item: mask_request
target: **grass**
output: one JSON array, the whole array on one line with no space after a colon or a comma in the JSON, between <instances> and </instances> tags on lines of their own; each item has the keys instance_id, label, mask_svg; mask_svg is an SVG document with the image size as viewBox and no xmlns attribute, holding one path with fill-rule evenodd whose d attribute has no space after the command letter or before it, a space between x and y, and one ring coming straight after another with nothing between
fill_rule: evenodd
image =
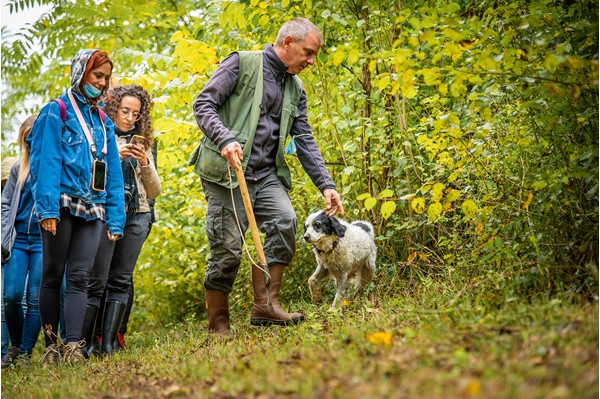
<instances>
[{"instance_id":1,"label":"grass","mask_svg":"<svg viewBox=\"0 0 600 399\"><path fill-rule=\"evenodd\" d=\"M345 398L592 398L598 398L598 303L573 304L559 299L538 300L526 303L510 302L492 309L461 302L445 309L425 305L423 298L389 298L363 304L350 303L341 313L327 313L328 303L321 306L303 303L293 305L304 310L308 320L295 328L258 328L249 326L249 315L235 308L232 313L234 339L208 336L205 322L190 321L161 330L137 332L127 336L127 350L110 357L95 357L84 366L60 366L44 371L36 363L30 369L15 368L2 371L2 398L11 398ZM33 358L35 363L41 352L39 343Z\"/></svg>"}]
</instances>

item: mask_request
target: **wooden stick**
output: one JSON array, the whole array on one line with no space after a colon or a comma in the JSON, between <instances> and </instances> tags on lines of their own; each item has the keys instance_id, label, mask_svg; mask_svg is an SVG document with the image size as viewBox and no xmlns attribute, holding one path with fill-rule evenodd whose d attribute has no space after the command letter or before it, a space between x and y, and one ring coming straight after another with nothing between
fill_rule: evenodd
<instances>
[{"instance_id":1,"label":"wooden stick","mask_svg":"<svg viewBox=\"0 0 600 399\"><path fill-rule=\"evenodd\" d=\"M248 220L251 231L253 241L256 249L259 262L263 270L265 277L265 282L267 289L267 296L269 293L269 289L268 291L270 277L268 273L268 268L259 232L255 218L246 182L241 164L238 158L236 160L236 164L235 171Z\"/></svg>"}]
</instances>

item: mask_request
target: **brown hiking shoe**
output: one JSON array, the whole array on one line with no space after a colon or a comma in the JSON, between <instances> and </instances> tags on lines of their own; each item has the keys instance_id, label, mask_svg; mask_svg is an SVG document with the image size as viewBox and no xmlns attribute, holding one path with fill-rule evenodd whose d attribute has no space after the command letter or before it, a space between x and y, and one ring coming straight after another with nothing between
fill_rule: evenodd
<instances>
[{"instance_id":1,"label":"brown hiking shoe","mask_svg":"<svg viewBox=\"0 0 600 399\"><path fill-rule=\"evenodd\" d=\"M60 353L56 344L52 344L45 348L45 349L40 360L40 362L43 368L50 367L48 366L58 365L60 356Z\"/></svg>"},{"instance_id":2,"label":"brown hiking shoe","mask_svg":"<svg viewBox=\"0 0 600 399\"><path fill-rule=\"evenodd\" d=\"M1 361L1 368L4 369L9 367L18 356L20 351L20 348L15 346L9 346L6 353L4 357Z\"/></svg>"},{"instance_id":3,"label":"brown hiking shoe","mask_svg":"<svg viewBox=\"0 0 600 399\"><path fill-rule=\"evenodd\" d=\"M77 364L82 364L86 362L86 360L82 350L85 345L85 341L83 340L77 342L69 342L64 346L63 351L63 358L66 363L74 365Z\"/></svg>"}]
</instances>

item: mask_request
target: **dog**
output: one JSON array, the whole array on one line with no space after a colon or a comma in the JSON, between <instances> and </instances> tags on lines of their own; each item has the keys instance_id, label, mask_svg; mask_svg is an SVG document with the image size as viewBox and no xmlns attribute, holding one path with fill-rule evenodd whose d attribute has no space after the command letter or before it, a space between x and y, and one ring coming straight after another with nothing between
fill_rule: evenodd
<instances>
[{"instance_id":1,"label":"dog","mask_svg":"<svg viewBox=\"0 0 600 399\"><path fill-rule=\"evenodd\" d=\"M306 218L304 240L312 245L317 262L317 268L308 281L313 301L318 302L322 301L322 294L317 283L330 275L335 280L336 288L336 295L329 311L334 311L342 302L348 281L352 279L360 295L364 294L365 287L372 281L376 270L376 248L374 240L374 230L371 223L364 221L356 221L350 224L335 217L328 217L324 211L320 210L312 213Z\"/></svg>"}]
</instances>

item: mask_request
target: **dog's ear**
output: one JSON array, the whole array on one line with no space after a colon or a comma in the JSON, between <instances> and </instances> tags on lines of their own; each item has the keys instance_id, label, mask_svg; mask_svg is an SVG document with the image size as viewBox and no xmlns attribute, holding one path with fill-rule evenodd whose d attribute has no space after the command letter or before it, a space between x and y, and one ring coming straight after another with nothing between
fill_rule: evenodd
<instances>
[{"instance_id":1,"label":"dog's ear","mask_svg":"<svg viewBox=\"0 0 600 399\"><path fill-rule=\"evenodd\" d=\"M345 235L346 227L340 223L338 219L335 217L330 217L330 223L334 234L342 239Z\"/></svg>"}]
</instances>

